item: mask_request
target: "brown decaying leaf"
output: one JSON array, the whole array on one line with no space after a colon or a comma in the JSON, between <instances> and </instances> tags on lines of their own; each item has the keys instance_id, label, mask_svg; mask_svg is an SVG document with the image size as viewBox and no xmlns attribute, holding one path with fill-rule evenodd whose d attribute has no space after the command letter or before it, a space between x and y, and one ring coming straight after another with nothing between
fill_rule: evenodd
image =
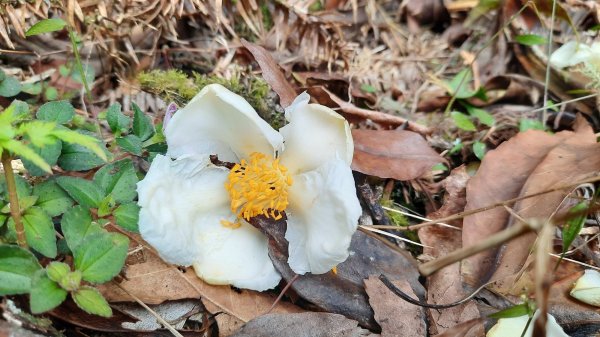
<instances>
[{"instance_id":1,"label":"brown decaying leaf","mask_svg":"<svg viewBox=\"0 0 600 337\"><path fill-rule=\"evenodd\" d=\"M386 178L392 178L403 181L416 179L429 172L435 164L444 162L443 158L429 146L426 140L418 134L410 131L402 130L356 130L352 130L355 150L351 169L370 175Z\"/></svg>"},{"instance_id":2,"label":"brown decaying leaf","mask_svg":"<svg viewBox=\"0 0 600 337\"><path fill-rule=\"evenodd\" d=\"M369 297L369 302L375 313L375 319L382 328L381 337L388 337L397 336L412 337L427 336L425 317L425 312L423 308L405 301L399 298L380 281L377 276L372 276L364 281L366 291ZM417 298L407 281L395 281L394 284L404 292L413 298Z\"/></svg>"},{"instance_id":3,"label":"brown decaying leaf","mask_svg":"<svg viewBox=\"0 0 600 337\"><path fill-rule=\"evenodd\" d=\"M440 334L439 334L434 337L462 337L466 336L471 330L478 327L484 322L484 318L476 318L460 323L453 327Z\"/></svg>"},{"instance_id":4,"label":"brown decaying leaf","mask_svg":"<svg viewBox=\"0 0 600 337\"><path fill-rule=\"evenodd\" d=\"M267 50L262 47L242 39L241 42L244 47L251 53L259 65L262 71L262 75L265 80L278 95L280 99L280 103L284 108L289 106L297 96L295 90L287 80L279 65Z\"/></svg>"},{"instance_id":5,"label":"brown decaying leaf","mask_svg":"<svg viewBox=\"0 0 600 337\"><path fill-rule=\"evenodd\" d=\"M590 126L580 116L576 123L576 132L565 131L552 135L539 131L530 131L519 134L486 155L476 175L472 178L467 187L467 209L473 209L522 195L531 194L581 180L600 170L600 147ZM513 288L516 280L514 276L523 268L536 237L535 233L529 233L509 242L501 249L494 249L481 253L463 261L462 271L468 281L475 284L491 279L496 280L495 289L501 293L506 293ZM514 221L504 209L497 208L469 216L464 219L463 245L468 246L503 229ZM513 206L513 210L525 219L534 218L546 219L554 212L568 191L559 191L520 201Z\"/></svg>"},{"instance_id":6,"label":"brown decaying leaf","mask_svg":"<svg viewBox=\"0 0 600 337\"><path fill-rule=\"evenodd\" d=\"M231 337L270 337L272 336L285 337L375 337L380 336L371 333L357 326L357 322L337 314L309 312L311 313L289 314L270 314L261 316L247 323L235 334Z\"/></svg>"},{"instance_id":7,"label":"brown decaying leaf","mask_svg":"<svg viewBox=\"0 0 600 337\"><path fill-rule=\"evenodd\" d=\"M148 304L157 304L167 300L172 300L192 298L201 298L205 301L210 301L224 312L246 322L268 311L276 297L270 293L245 290L234 291L230 286L215 286L207 284L197 277L193 270L189 268L182 272L174 266L167 264L151 252L144 248L144 259L127 265L125 271L125 278L119 285ZM98 286L101 292L110 302L131 301L133 300L114 284L108 283ZM284 301L276 307L274 311L287 313L300 312L304 310Z\"/></svg>"},{"instance_id":8,"label":"brown decaying leaf","mask_svg":"<svg viewBox=\"0 0 600 337\"><path fill-rule=\"evenodd\" d=\"M448 304L462 299L468 295L463 288L459 265L453 264L427 278L428 304ZM450 176L443 181L446 191L443 205L437 212L427 215L432 219L441 218L462 211L465 204L465 187L469 178L466 167L462 166L453 170ZM455 326L470 320L480 318L480 314L475 302L470 301L461 305L447 309L437 310L429 309L428 314L430 322L429 332L433 335L442 333ZM418 235L423 244L430 247L425 247L423 253L435 257L442 256L461 247L461 235L459 231L446 227L428 226L419 230ZM478 322L463 336L481 336L485 333L482 322ZM453 225L460 225L460 221L455 221Z\"/></svg>"}]
</instances>

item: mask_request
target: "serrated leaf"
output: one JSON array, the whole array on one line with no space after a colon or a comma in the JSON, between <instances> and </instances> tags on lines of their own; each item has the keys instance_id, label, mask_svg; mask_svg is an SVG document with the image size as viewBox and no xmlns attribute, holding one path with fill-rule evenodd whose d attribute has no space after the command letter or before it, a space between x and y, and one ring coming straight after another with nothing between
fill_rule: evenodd
<instances>
[{"instance_id":1,"label":"serrated leaf","mask_svg":"<svg viewBox=\"0 0 600 337\"><path fill-rule=\"evenodd\" d=\"M120 203L131 201L137 195L136 190L136 186L138 179L131 159L125 159L106 165L99 170L98 170L94 176L94 182L103 189L105 195L112 194L114 200Z\"/></svg>"},{"instance_id":2,"label":"serrated leaf","mask_svg":"<svg viewBox=\"0 0 600 337\"><path fill-rule=\"evenodd\" d=\"M4 80L0 82L0 96L5 97L11 97L15 96L21 92L21 84L17 78L11 76L7 76Z\"/></svg>"},{"instance_id":3,"label":"serrated leaf","mask_svg":"<svg viewBox=\"0 0 600 337\"><path fill-rule=\"evenodd\" d=\"M75 114L75 110L71 103L67 101L63 100L64 101L57 101L49 102L45 104L40 107L36 114L37 118L42 120L55 122L58 124L64 124L70 122Z\"/></svg>"},{"instance_id":4,"label":"serrated leaf","mask_svg":"<svg viewBox=\"0 0 600 337\"><path fill-rule=\"evenodd\" d=\"M62 147L62 141L56 141L55 143L47 145L42 147L38 147L30 144L29 147L43 159L48 165L52 166L56 164L61 153ZM47 174L47 173L32 162L26 159L22 159L24 166L32 176L43 176Z\"/></svg>"},{"instance_id":5,"label":"serrated leaf","mask_svg":"<svg viewBox=\"0 0 600 337\"><path fill-rule=\"evenodd\" d=\"M118 233L98 233L87 236L79 246L77 246L73 252L75 269L82 271L83 280L94 283L102 283L108 281L118 274L123 267L127 253L129 242L128 238Z\"/></svg>"},{"instance_id":6,"label":"serrated leaf","mask_svg":"<svg viewBox=\"0 0 600 337\"><path fill-rule=\"evenodd\" d=\"M131 134L124 137L120 137L116 139L117 145L127 152L131 153L140 157L142 153L142 142L140 138L135 135Z\"/></svg>"},{"instance_id":7,"label":"serrated leaf","mask_svg":"<svg viewBox=\"0 0 600 337\"><path fill-rule=\"evenodd\" d=\"M462 113L457 111L453 111L451 114L453 120L456 126L461 129L467 131L475 131L477 130L475 126L468 116Z\"/></svg>"},{"instance_id":8,"label":"serrated leaf","mask_svg":"<svg viewBox=\"0 0 600 337\"><path fill-rule=\"evenodd\" d=\"M114 212L115 220L118 225L123 228L130 231L138 233L139 229L138 227L140 207L135 202L131 202L120 205Z\"/></svg>"},{"instance_id":9,"label":"serrated leaf","mask_svg":"<svg viewBox=\"0 0 600 337\"><path fill-rule=\"evenodd\" d=\"M58 164L62 169L70 171L86 171L102 165L106 162L90 150L80 145L74 144L63 143L62 152L58 160Z\"/></svg>"},{"instance_id":10,"label":"serrated leaf","mask_svg":"<svg viewBox=\"0 0 600 337\"><path fill-rule=\"evenodd\" d=\"M566 253L572 243L579 234L585 223L587 217L587 213L588 205L587 201L582 201L570 208L568 213L574 215L572 218L568 219L562 229L562 236L563 240L562 255Z\"/></svg>"},{"instance_id":11,"label":"serrated leaf","mask_svg":"<svg viewBox=\"0 0 600 337\"><path fill-rule=\"evenodd\" d=\"M21 88L21 92L24 92L31 95L37 95L41 94L42 90L42 88L41 83L24 83Z\"/></svg>"},{"instance_id":12,"label":"serrated leaf","mask_svg":"<svg viewBox=\"0 0 600 337\"><path fill-rule=\"evenodd\" d=\"M531 314L530 309L527 303L523 303L521 304L515 305L497 312L492 314L488 315L488 317L497 319L504 318L511 318L518 317Z\"/></svg>"},{"instance_id":13,"label":"serrated leaf","mask_svg":"<svg viewBox=\"0 0 600 337\"><path fill-rule=\"evenodd\" d=\"M57 99L58 97L58 91L55 87L51 86L50 86L45 89L44 96L47 101L52 101Z\"/></svg>"},{"instance_id":14,"label":"serrated leaf","mask_svg":"<svg viewBox=\"0 0 600 337\"><path fill-rule=\"evenodd\" d=\"M483 143L479 141L477 141L472 144L473 152L478 159L483 160L483 158L486 152L486 145Z\"/></svg>"},{"instance_id":15,"label":"serrated leaf","mask_svg":"<svg viewBox=\"0 0 600 337\"><path fill-rule=\"evenodd\" d=\"M105 232L102 228L92 222L91 214L88 208L81 206L75 206L67 211L63 216L61 222L61 228L64 236L67 242L68 247L73 251L77 248L86 237L90 235Z\"/></svg>"},{"instance_id":16,"label":"serrated leaf","mask_svg":"<svg viewBox=\"0 0 600 337\"><path fill-rule=\"evenodd\" d=\"M63 262L53 261L47 265L46 269L48 278L56 282L60 282L67 274L71 272L70 266Z\"/></svg>"},{"instance_id":17,"label":"serrated leaf","mask_svg":"<svg viewBox=\"0 0 600 337\"><path fill-rule=\"evenodd\" d=\"M63 289L54 281L49 278L46 273L46 270L42 269L37 271L34 275L32 279L30 298L30 308L32 313L39 314L53 309L61 304L66 299L67 291Z\"/></svg>"},{"instance_id":18,"label":"serrated leaf","mask_svg":"<svg viewBox=\"0 0 600 337\"><path fill-rule=\"evenodd\" d=\"M0 296L9 295L24 294L29 292L31 288L31 280L35 272L42 268L37 259L32 253L16 245L0 244Z\"/></svg>"},{"instance_id":19,"label":"serrated leaf","mask_svg":"<svg viewBox=\"0 0 600 337\"><path fill-rule=\"evenodd\" d=\"M478 118L479 122L487 126L492 127L495 123L495 118L485 110L475 107L469 104L464 104L465 107L468 113L473 117Z\"/></svg>"},{"instance_id":20,"label":"serrated leaf","mask_svg":"<svg viewBox=\"0 0 600 337\"><path fill-rule=\"evenodd\" d=\"M108 317L112 316L112 311L108 303L97 289L87 286L83 286L77 291L72 294L72 296L76 304L83 310L88 313L104 317Z\"/></svg>"},{"instance_id":21,"label":"serrated leaf","mask_svg":"<svg viewBox=\"0 0 600 337\"><path fill-rule=\"evenodd\" d=\"M14 175L16 188L17 192L18 198L23 198L23 197L31 195L32 191L32 187L22 176L18 175ZM4 174L0 174L0 188L3 194L6 196L8 195L7 187L6 186L6 182Z\"/></svg>"},{"instance_id":22,"label":"serrated leaf","mask_svg":"<svg viewBox=\"0 0 600 337\"><path fill-rule=\"evenodd\" d=\"M55 179L60 187L64 189L76 202L83 206L94 208L98 207L99 203L105 196L101 188L93 181L81 178L75 177L62 176Z\"/></svg>"},{"instance_id":23,"label":"serrated leaf","mask_svg":"<svg viewBox=\"0 0 600 337\"><path fill-rule=\"evenodd\" d=\"M21 198L19 198L19 207L21 211L24 211L35 204L38 198L39 197L35 196L31 195L32 196L25 196ZM2 213L9 213L10 211L10 203L8 204L1 209Z\"/></svg>"},{"instance_id":24,"label":"serrated leaf","mask_svg":"<svg viewBox=\"0 0 600 337\"><path fill-rule=\"evenodd\" d=\"M134 103L132 103L132 109L134 110L133 125L132 129L134 134L139 137L143 141L149 139L154 133L154 127L150 118L140 110L140 108Z\"/></svg>"},{"instance_id":25,"label":"serrated leaf","mask_svg":"<svg viewBox=\"0 0 600 337\"><path fill-rule=\"evenodd\" d=\"M0 146L19 156L23 159L28 160L42 170L48 173L52 173L51 167L45 161L41 156L36 153L30 148L20 142L15 140L10 139L0 143Z\"/></svg>"},{"instance_id":26,"label":"serrated leaf","mask_svg":"<svg viewBox=\"0 0 600 337\"><path fill-rule=\"evenodd\" d=\"M100 146L101 142L97 139L91 136L86 135L76 131L70 130L66 128L56 128L52 133L52 135L65 142L78 145L86 148L90 150L94 153L100 158L105 161L107 160L106 150Z\"/></svg>"},{"instance_id":27,"label":"serrated leaf","mask_svg":"<svg viewBox=\"0 0 600 337\"><path fill-rule=\"evenodd\" d=\"M536 45L545 44L547 43L547 39L542 36L537 35L533 34L522 34L524 35L519 35L515 37L515 41L520 44L525 45L531 46Z\"/></svg>"},{"instance_id":28,"label":"serrated leaf","mask_svg":"<svg viewBox=\"0 0 600 337\"><path fill-rule=\"evenodd\" d=\"M62 188L53 180L48 180L34 186L32 193L38 197L36 205L45 211L49 215L53 217L64 213L75 203Z\"/></svg>"},{"instance_id":29,"label":"serrated leaf","mask_svg":"<svg viewBox=\"0 0 600 337\"><path fill-rule=\"evenodd\" d=\"M22 219L25 231L27 242L31 247L41 254L48 257L53 258L57 256L56 235L52 220L40 207L30 207L23 215Z\"/></svg>"},{"instance_id":30,"label":"serrated leaf","mask_svg":"<svg viewBox=\"0 0 600 337\"><path fill-rule=\"evenodd\" d=\"M39 21L27 30L25 34L27 36L32 36L45 33L61 30L65 27L67 23L64 20L56 18L50 18L52 19L47 19Z\"/></svg>"},{"instance_id":31,"label":"serrated leaf","mask_svg":"<svg viewBox=\"0 0 600 337\"><path fill-rule=\"evenodd\" d=\"M121 106L119 103L113 103L108 109L106 115L106 119L108 123L110 128L113 133L126 131L129 127L131 121L130 117L127 116L122 113Z\"/></svg>"},{"instance_id":32,"label":"serrated leaf","mask_svg":"<svg viewBox=\"0 0 600 337\"><path fill-rule=\"evenodd\" d=\"M104 217L107 215L111 214L112 209L114 208L116 203L114 199L113 195L109 194L101 201L99 206L98 209L98 217Z\"/></svg>"}]
</instances>

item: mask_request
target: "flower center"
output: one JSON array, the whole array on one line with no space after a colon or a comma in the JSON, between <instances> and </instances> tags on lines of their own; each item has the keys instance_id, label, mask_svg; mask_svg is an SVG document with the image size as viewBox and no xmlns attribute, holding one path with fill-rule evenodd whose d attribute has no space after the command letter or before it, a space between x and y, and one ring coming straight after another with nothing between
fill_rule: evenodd
<instances>
[{"instance_id":1,"label":"flower center","mask_svg":"<svg viewBox=\"0 0 600 337\"><path fill-rule=\"evenodd\" d=\"M230 194L231 202L231 211L238 216L238 219L242 218L248 221L253 217L260 215L277 220L282 218L282 213L288 205L288 189L292 184L292 179L287 170L283 165L279 164L279 159L272 159L261 153L255 152L250 155L249 163L243 159L231 169L225 187ZM232 223L227 221L222 221L223 226L236 228L239 227L239 222Z\"/></svg>"}]
</instances>

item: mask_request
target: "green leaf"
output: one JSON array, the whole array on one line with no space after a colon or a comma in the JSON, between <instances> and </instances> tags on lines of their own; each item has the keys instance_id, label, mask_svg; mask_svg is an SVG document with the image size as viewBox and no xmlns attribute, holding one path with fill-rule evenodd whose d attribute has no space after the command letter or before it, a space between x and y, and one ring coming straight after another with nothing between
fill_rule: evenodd
<instances>
[{"instance_id":1,"label":"green leaf","mask_svg":"<svg viewBox=\"0 0 600 337\"><path fill-rule=\"evenodd\" d=\"M23 83L21 88L21 92L23 92L27 93L31 95L37 95L41 94L42 90L42 88L41 83Z\"/></svg>"},{"instance_id":2,"label":"green leaf","mask_svg":"<svg viewBox=\"0 0 600 337\"><path fill-rule=\"evenodd\" d=\"M33 206L37 201L38 197L33 195L31 196L25 196L21 198L19 198L19 207L22 212ZM7 204L2 210L3 213L9 213L10 211L10 204Z\"/></svg>"},{"instance_id":3,"label":"green leaf","mask_svg":"<svg viewBox=\"0 0 600 337\"><path fill-rule=\"evenodd\" d=\"M67 24L63 19L54 18L42 20L38 22L28 29L25 35L28 36L32 36L44 33L52 32L62 30Z\"/></svg>"},{"instance_id":4,"label":"green leaf","mask_svg":"<svg viewBox=\"0 0 600 337\"><path fill-rule=\"evenodd\" d=\"M378 90L373 86L368 84L362 84L360 87L361 91L365 92L366 93L374 93Z\"/></svg>"},{"instance_id":5,"label":"green leaf","mask_svg":"<svg viewBox=\"0 0 600 337\"><path fill-rule=\"evenodd\" d=\"M588 201L582 201L570 208L568 213L574 215L574 216L567 220L565 224L562 229L562 236L563 240L562 255L566 253L572 243L579 234L585 223L587 217Z\"/></svg>"},{"instance_id":6,"label":"green leaf","mask_svg":"<svg viewBox=\"0 0 600 337\"><path fill-rule=\"evenodd\" d=\"M45 104L40 107L36 114L37 118L42 120L55 122L58 124L64 124L70 122L75 114L75 110L71 103L67 101L63 100L64 101L57 101L49 102Z\"/></svg>"},{"instance_id":7,"label":"green leaf","mask_svg":"<svg viewBox=\"0 0 600 337\"><path fill-rule=\"evenodd\" d=\"M102 283L110 280L119 273L124 264L127 253L129 242L128 238L118 233L98 233L87 236L79 246L77 246L73 252L75 269L81 271L84 280L94 283Z\"/></svg>"},{"instance_id":8,"label":"green leaf","mask_svg":"<svg viewBox=\"0 0 600 337\"><path fill-rule=\"evenodd\" d=\"M62 176L55 179L60 187L64 189L76 202L83 206L93 208L97 208L101 201L105 195L99 185L98 185L93 181L76 177Z\"/></svg>"},{"instance_id":9,"label":"green leaf","mask_svg":"<svg viewBox=\"0 0 600 337\"><path fill-rule=\"evenodd\" d=\"M44 96L47 101L53 101L57 99L58 97L58 91L55 87L51 86L50 86L48 87L47 87L44 93Z\"/></svg>"},{"instance_id":10,"label":"green leaf","mask_svg":"<svg viewBox=\"0 0 600 337\"><path fill-rule=\"evenodd\" d=\"M6 76L5 72L0 69L0 81L3 81L6 77Z\"/></svg>"},{"instance_id":11,"label":"green leaf","mask_svg":"<svg viewBox=\"0 0 600 337\"><path fill-rule=\"evenodd\" d=\"M31 288L31 280L35 272L42 268L37 259L32 253L22 248L15 245L0 244L0 296L9 295L24 294L29 292Z\"/></svg>"},{"instance_id":12,"label":"green leaf","mask_svg":"<svg viewBox=\"0 0 600 337\"><path fill-rule=\"evenodd\" d=\"M39 120L35 120L21 124L18 129L18 134L26 135L33 145L40 147L54 143L58 140L53 135L54 130L56 125L54 122L43 121Z\"/></svg>"},{"instance_id":13,"label":"green leaf","mask_svg":"<svg viewBox=\"0 0 600 337\"><path fill-rule=\"evenodd\" d=\"M104 217L107 215L111 214L112 209L114 208L116 203L114 199L113 195L110 194L104 198L100 203L99 207L98 208L98 217Z\"/></svg>"},{"instance_id":14,"label":"green leaf","mask_svg":"<svg viewBox=\"0 0 600 337\"><path fill-rule=\"evenodd\" d=\"M459 99L464 99L473 97L478 91L469 89L472 78L472 73L470 68L465 68L458 73L450 82L447 82L447 86L450 94L454 96Z\"/></svg>"},{"instance_id":15,"label":"green leaf","mask_svg":"<svg viewBox=\"0 0 600 337\"><path fill-rule=\"evenodd\" d=\"M46 267L47 275L52 281L59 282L69 273L71 272L70 266L68 264L61 262L55 261L50 262Z\"/></svg>"},{"instance_id":16,"label":"green leaf","mask_svg":"<svg viewBox=\"0 0 600 337\"><path fill-rule=\"evenodd\" d=\"M121 203L133 200L137 194L136 191L136 186L138 179L131 159L125 159L106 165L99 170L98 170L94 176L94 182L103 189L105 195L112 194L115 201Z\"/></svg>"},{"instance_id":17,"label":"green leaf","mask_svg":"<svg viewBox=\"0 0 600 337\"><path fill-rule=\"evenodd\" d=\"M497 312L492 314L488 315L488 317L497 319L504 318L511 318L518 317L531 314L531 311L527 303L523 303L521 304L515 305Z\"/></svg>"},{"instance_id":18,"label":"green leaf","mask_svg":"<svg viewBox=\"0 0 600 337\"><path fill-rule=\"evenodd\" d=\"M132 109L134 110L133 125L133 133L137 136L143 141L149 139L155 132L154 127L150 118L142 112L138 106L134 103L132 103Z\"/></svg>"},{"instance_id":19,"label":"green leaf","mask_svg":"<svg viewBox=\"0 0 600 337\"><path fill-rule=\"evenodd\" d=\"M24 178L19 175L14 175L17 194L19 199L32 194L32 187ZM5 177L4 174L0 174L0 187L3 194L7 196L8 194Z\"/></svg>"},{"instance_id":20,"label":"green leaf","mask_svg":"<svg viewBox=\"0 0 600 337\"><path fill-rule=\"evenodd\" d=\"M11 76L7 76L4 80L0 82L0 96L7 97L11 97L15 96L21 92L21 84L17 78Z\"/></svg>"},{"instance_id":21,"label":"green leaf","mask_svg":"<svg viewBox=\"0 0 600 337\"><path fill-rule=\"evenodd\" d=\"M117 225L127 230L138 233L139 229L138 227L140 207L135 202L131 202L120 205L114 212L114 214Z\"/></svg>"},{"instance_id":22,"label":"green leaf","mask_svg":"<svg viewBox=\"0 0 600 337\"><path fill-rule=\"evenodd\" d=\"M461 129L467 131L475 131L477 130L475 126L468 116L462 113L457 111L453 111L451 114L453 120L456 126Z\"/></svg>"},{"instance_id":23,"label":"green leaf","mask_svg":"<svg viewBox=\"0 0 600 337\"><path fill-rule=\"evenodd\" d=\"M53 309L61 304L65 300L68 293L63 289L54 281L47 276L46 271L42 269L36 272L32 280L30 299L30 309L33 314L39 314Z\"/></svg>"},{"instance_id":24,"label":"green leaf","mask_svg":"<svg viewBox=\"0 0 600 337\"><path fill-rule=\"evenodd\" d=\"M52 135L60 139L65 142L82 146L90 150L103 160L106 161L107 159L106 150L100 146L101 142L97 139L91 136L75 131L67 129L68 128L58 128L53 131Z\"/></svg>"},{"instance_id":25,"label":"green leaf","mask_svg":"<svg viewBox=\"0 0 600 337\"><path fill-rule=\"evenodd\" d=\"M73 293L72 296L76 304L83 310L88 313L104 317L108 317L112 316L112 311L108 303L97 289L92 287L86 286L82 286L78 291Z\"/></svg>"},{"instance_id":26,"label":"green leaf","mask_svg":"<svg viewBox=\"0 0 600 337\"><path fill-rule=\"evenodd\" d=\"M495 123L495 118L485 110L475 107L469 104L463 104L465 107L468 113L473 117L478 118L479 122L487 126L492 127Z\"/></svg>"},{"instance_id":27,"label":"green leaf","mask_svg":"<svg viewBox=\"0 0 600 337\"><path fill-rule=\"evenodd\" d=\"M441 163L437 163L439 164L435 164L431 169L433 171L447 171L448 169L449 168L445 165Z\"/></svg>"},{"instance_id":28,"label":"green leaf","mask_svg":"<svg viewBox=\"0 0 600 337\"><path fill-rule=\"evenodd\" d=\"M142 142L140 138L135 135L131 134L123 137L116 138L116 143L124 150L137 156L141 156L142 152Z\"/></svg>"},{"instance_id":29,"label":"green leaf","mask_svg":"<svg viewBox=\"0 0 600 337\"><path fill-rule=\"evenodd\" d=\"M29 147L37 154L50 166L56 165L62 149L62 142L57 140L53 143L42 147L38 147L30 144ZM27 170L32 176L43 176L47 174L47 173L32 162L26 159L22 159L24 166Z\"/></svg>"},{"instance_id":30,"label":"green leaf","mask_svg":"<svg viewBox=\"0 0 600 337\"><path fill-rule=\"evenodd\" d=\"M545 127L543 123L538 120L524 118L520 120L519 125L519 130L520 132L524 132L528 130L545 130Z\"/></svg>"},{"instance_id":31,"label":"green leaf","mask_svg":"<svg viewBox=\"0 0 600 337\"><path fill-rule=\"evenodd\" d=\"M525 45L531 46L536 45L545 44L547 43L547 39L541 36L533 34L522 34L524 35L519 35L515 37L515 41L520 44Z\"/></svg>"},{"instance_id":32,"label":"green leaf","mask_svg":"<svg viewBox=\"0 0 600 337\"><path fill-rule=\"evenodd\" d=\"M22 217L27 243L38 252L45 256L52 258L57 256L56 236L52 220L40 207L31 207L26 210Z\"/></svg>"},{"instance_id":33,"label":"green leaf","mask_svg":"<svg viewBox=\"0 0 600 337\"><path fill-rule=\"evenodd\" d=\"M474 154L478 159L483 160L483 158L486 152L486 145L483 143L479 141L475 141L472 146Z\"/></svg>"},{"instance_id":34,"label":"green leaf","mask_svg":"<svg viewBox=\"0 0 600 337\"><path fill-rule=\"evenodd\" d=\"M15 154L20 156L21 158L29 161L36 166L42 170L48 173L52 173L51 167L45 161L42 157L33 150L27 146L20 142L12 139L10 139L0 143L0 147L4 148Z\"/></svg>"},{"instance_id":35,"label":"green leaf","mask_svg":"<svg viewBox=\"0 0 600 337\"><path fill-rule=\"evenodd\" d=\"M89 209L82 206L75 206L67 211L63 216L61 222L61 228L64 236L67 242L68 247L73 251L77 248L86 237L90 235L105 232L102 228L96 224L93 223Z\"/></svg>"},{"instance_id":36,"label":"green leaf","mask_svg":"<svg viewBox=\"0 0 600 337\"><path fill-rule=\"evenodd\" d=\"M37 201L36 205L45 211L49 215L53 217L64 213L75 203L62 188L57 184L55 180L48 180L34 186L32 194L39 197Z\"/></svg>"},{"instance_id":37,"label":"green leaf","mask_svg":"<svg viewBox=\"0 0 600 337\"><path fill-rule=\"evenodd\" d=\"M121 105L118 103L113 103L108 109L106 115L106 119L112 132L114 133L127 131L129 127L131 121L130 117L123 114L121 110Z\"/></svg>"},{"instance_id":38,"label":"green leaf","mask_svg":"<svg viewBox=\"0 0 600 337\"><path fill-rule=\"evenodd\" d=\"M79 289L81 284L82 276L81 272L77 270L75 271L67 273L61 280L60 279L59 285L64 289L68 291L75 291Z\"/></svg>"},{"instance_id":39,"label":"green leaf","mask_svg":"<svg viewBox=\"0 0 600 337\"><path fill-rule=\"evenodd\" d=\"M85 82L91 84L94 82L95 76L95 71L94 67L89 64L82 64L81 67L85 76ZM80 67L78 66L73 69L73 72L71 78L75 81L85 85L83 77L81 76Z\"/></svg>"},{"instance_id":40,"label":"green leaf","mask_svg":"<svg viewBox=\"0 0 600 337\"><path fill-rule=\"evenodd\" d=\"M78 144L73 144L63 143L62 152L58 160L58 164L62 169L70 171L84 171L92 169L104 164L106 162L90 150Z\"/></svg>"}]
</instances>

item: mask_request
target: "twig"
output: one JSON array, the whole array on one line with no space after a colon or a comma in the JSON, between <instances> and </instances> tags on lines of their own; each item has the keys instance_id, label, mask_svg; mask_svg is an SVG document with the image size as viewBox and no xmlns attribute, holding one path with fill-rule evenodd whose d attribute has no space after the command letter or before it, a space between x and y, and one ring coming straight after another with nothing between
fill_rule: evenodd
<instances>
[{"instance_id":1,"label":"twig","mask_svg":"<svg viewBox=\"0 0 600 337\"><path fill-rule=\"evenodd\" d=\"M12 159L5 149L2 155L1 160L4 172L9 198L10 212L14 222L18 245L24 248L28 247L24 228L21 217L21 214L15 180L12 164Z\"/></svg>"},{"instance_id":2,"label":"twig","mask_svg":"<svg viewBox=\"0 0 600 337\"><path fill-rule=\"evenodd\" d=\"M546 125L547 115L548 88L550 77L550 64L549 59L551 55L552 49L552 39L554 27L554 23L556 12L556 0L552 0L552 10L551 15L550 28L548 33L547 54L548 61L546 65L543 102L544 108L540 114L540 118L542 125Z\"/></svg>"},{"instance_id":3,"label":"twig","mask_svg":"<svg viewBox=\"0 0 600 337\"><path fill-rule=\"evenodd\" d=\"M432 248L432 247L425 245L397 235L380 230L379 229L371 228L373 226L366 226L360 225L358 229L364 232L364 230L369 231L382 235L390 237L412 244L423 247Z\"/></svg>"},{"instance_id":4,"label":"twig","mask_svg":"<svg viewBox=\"0 0 600 337\"><path fill-rule=\"evenodd\" d=\"M276 306L279 303L283 296L292 285L299 277L298 273L297 275L296 273L293 277L286 285L282 290L269 309L265 314L269 314Z\"/></svg>"}]
</instances>

